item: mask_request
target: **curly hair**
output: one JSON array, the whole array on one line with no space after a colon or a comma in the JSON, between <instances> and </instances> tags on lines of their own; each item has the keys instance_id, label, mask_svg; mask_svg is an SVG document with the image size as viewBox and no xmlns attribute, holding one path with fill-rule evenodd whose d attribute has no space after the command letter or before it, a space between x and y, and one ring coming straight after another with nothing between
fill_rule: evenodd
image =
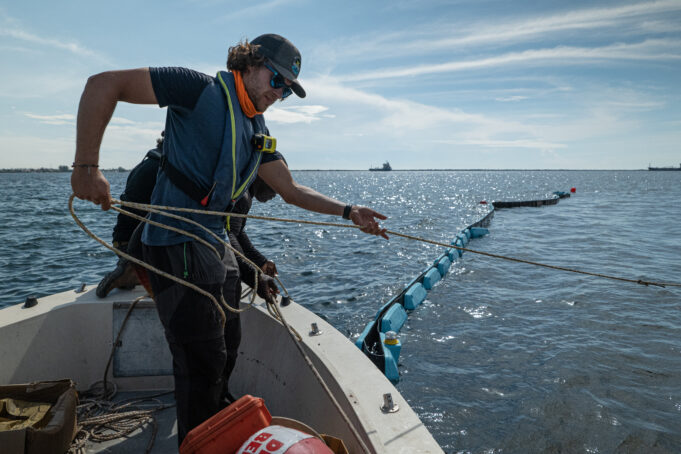
<instances>
[{"instance_id":1,"label":"curly hair","mask_svg":"<svg viewBox=\"0 0 681 454\"><path fill-rule=\"evenodd\" d=\"M228 70L245 71L248 66L259 66L263 65L265 61L265 57L258 52L260 46L250 44L247 39L245 39L236 45L229 48L227 62L227 66Z\"/></svg>"}]
</instances>

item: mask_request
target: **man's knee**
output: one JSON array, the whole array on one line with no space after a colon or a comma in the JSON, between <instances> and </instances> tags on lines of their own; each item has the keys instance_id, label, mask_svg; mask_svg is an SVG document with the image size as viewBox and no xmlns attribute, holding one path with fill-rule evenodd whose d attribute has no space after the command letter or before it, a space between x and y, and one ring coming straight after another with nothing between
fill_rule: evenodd
<instances>
[{"instance_id":1,"label":"man's knee","mask_svg":"<svg viewBox=\"0 0 681 454\"><path fill-rule=\"evenodd\" d=\"M182 343L178 343L174 342L170 344L170 348L173 355L174 371L176 377L190 378L193 383L195 380L204 381L203 385L208 386L218 383L224 369L227 358L227 352L224 337L203 341L197 341Z\"/></svg>"}]
</instances>

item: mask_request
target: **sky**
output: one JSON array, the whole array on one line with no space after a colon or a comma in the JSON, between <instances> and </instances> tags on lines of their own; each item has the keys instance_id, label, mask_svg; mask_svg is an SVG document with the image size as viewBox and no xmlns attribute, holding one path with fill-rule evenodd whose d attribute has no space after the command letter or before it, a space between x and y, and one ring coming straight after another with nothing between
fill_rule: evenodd
<instances>
[{"instance_id":1,"label":"sky","mask_svg":"<svg viewBox=\"0 0 681 454\"><path fill-rule=\"evenodd\" d=\"M87 78L102 71L152 66L183 66L213 75L224 68L228 47L264 33L278 33L290 39L302 53L300 81L308 93L303 100L294 95L268 109L265 115L269 129L292 169L367 169L389 161L394 169L642 169L648 166L677 166L681 161L681 0L638 1L466 0L396 0L388 1L256 0L245 2L215 0L113 1L0 0L0 168L55 167L73 163L78 102ZM100 153L100 166L131 168L139 162L165 126L165 108L119 103L105 134Z\"/></svg>"}]
</instances>

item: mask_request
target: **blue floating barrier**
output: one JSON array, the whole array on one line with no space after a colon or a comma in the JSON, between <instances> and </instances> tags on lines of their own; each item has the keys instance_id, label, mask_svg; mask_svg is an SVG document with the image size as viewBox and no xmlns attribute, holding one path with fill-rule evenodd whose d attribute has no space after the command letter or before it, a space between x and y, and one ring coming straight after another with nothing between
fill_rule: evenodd
<instances>
[{"instance_id":1,"label":"blue floating barrier","mask_svg":"<svg viewBox=\"0 0 681 454\"><path fill-rule=\"evenodd\" d=\"M399 374L397 362L397 358L393 357L393 352L387 345L383 344L383 348L385 368L384 373L387 378L394 384L399 383ZM385 336L382 332L380 335L382 343L385 341Z\"/></svg>"},{"instance_id":2,"label":"blue floating barrier","mask_svg":"<svg viewBox=\"0 0 681 454\"><path fill-rule=\"evenodd\" d=\"M472 227L470 230L472 239L473 238L479 238L489 234L489 230L485 228L479 227Z\"/></svg>"},{"instance_id":3,"label":"blue floating barrier","mask_svg":"<svg viewBox=\"0 0 681 454\"><path fill-rule=\"evenodd\" d=\"M426 290L432 289L437 282L441 279L441 275L439 271L435 268L431 268L425 275L423 279L423 285Z\"/></svg>"},{"instance_id":4,"label":"blue floating barrier","mask_svg":"<svg viewBox=\"0 0 681 454\"><path fill-rule=\"evenodd\" d=\"M451 264L451 262L448 257L449 256L443 256L436 262L436 266L438 270L442 277L446 276L447 271L448 271Z\"/></svg>"},{"instance_id":5,"label":"blue floating barrier","mask_svg":"<svg viewBox=\"0 0 681 454\"><path fill-rule=\"evenodd\" d=\"M380 332L384 333L388 331L392 331L399 332L401 328L407 319L407 314L404 308L401 304L394 304L385 314L381 320Z\"/></svg>"},{"instance_id":6,"label":"blue floating barrier","mask_svg":"<svg viewBox=\"0 0 681 454\"><path fill-rule=\"evenodd\" d=\"M470 228L466 228L463 232L466 236L469 241L471 239L471 235Z\"/></svg>"},{"instance_id":7,"label":"blue floating barrier","mask_svg":"<svg viewBox=\"0 0 681 454\"><path fill-rule=\"evenodd\" d=\"M450 261L451 263L459 257L459 252L458 250L454 248L451 248L447 250L448 257Z\"/></svg>"},{"instance_id":8,"label":"blue floating barrier","mask_svg":"<svg viewBox=\"0 0 681 454\"><path fill-rule=\"evenodd\" d=\"M369 322L363 331L360 335L355 342L355 345L361 350L363 350L363 343L370 331L372 327L374 322L372 321L373 322Z\"/></svg>"},{"instance_id":9,"label":"blue floating barrier","mask_svg":"<svg viewBox=\"0 0 681 454\"><path fill-rule=\"evenodd\" d=\"M468 244L468 238L464 233L461 233L457 234L457 240L458 238L461 242L461 246L464 247Z\"/></svg>"},{"instance_id":10,"label":"blue floating barrier","mask_svg":"<svg viewBox=\"0 0 681 454\"><path fill-rule=\"evenodd\" d=\"M426 290L422 284L417 282L408 289L404 296L404 307L409 310L413 310L424 301L427 294Z\"/></svg>"},{"instance_id":11,"label":"blue floating barrier","mask_svg":"<svg viewBox=\"0 0 681 454\"><path fill-rule=\"evenodd\" d=\"M392 305L395 299L396 298L392 298L380 308L378 310L374 318L374 320L378 319L378 318L383 311L388 307Z\"/></svg>"},{"instance_id":12,"label":"blue floating barrier","mask_svg":"<svg viewBox=\"0 0 681 454\"><path fill-rule=\"evenodd\" d=\"M450 243L453 245L459 247L464 247L461 240L458 238L455 239L455 240ZM459 249L454 249L458 257L461 257L463 253L463 251Z\"/></svg>"}]
</instances>

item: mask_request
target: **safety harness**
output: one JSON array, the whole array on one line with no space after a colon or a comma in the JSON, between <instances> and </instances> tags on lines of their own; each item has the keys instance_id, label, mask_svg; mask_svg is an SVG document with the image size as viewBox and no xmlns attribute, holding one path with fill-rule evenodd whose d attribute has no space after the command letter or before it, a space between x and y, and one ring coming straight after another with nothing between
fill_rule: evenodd
<instances>
[{"instance_id":1,"label":"safety harness","mask_svg":"<svg viewBox=\"0 0 681 454\"><path fill-rule=\"evenodd\" d=\"M217 185L217 181L209 188L197 183L182 172L170 162L164 153L160 158L160 168L167 176L171 182L193 200L205 207L210 203L211 197ZM240 187L236 188L237 178L237 168L236 157L237 137L234 110L231 96L227 86L222 76L222 72L218 72L217 77L222 87L227 101L229 112L229 124L225 128L230 127L231 135L232 173L232 185L230 198L233 204L240 197L244 190L252 180L257 171L263 155L259 152L256 160L251 171L244 180ZM264 136L263 132L257 130L258 126L256 121L251 121L256 131L254 138ZM254 140L250 141L258 151L261 151Z\"/></svg>"}]
</instances>

